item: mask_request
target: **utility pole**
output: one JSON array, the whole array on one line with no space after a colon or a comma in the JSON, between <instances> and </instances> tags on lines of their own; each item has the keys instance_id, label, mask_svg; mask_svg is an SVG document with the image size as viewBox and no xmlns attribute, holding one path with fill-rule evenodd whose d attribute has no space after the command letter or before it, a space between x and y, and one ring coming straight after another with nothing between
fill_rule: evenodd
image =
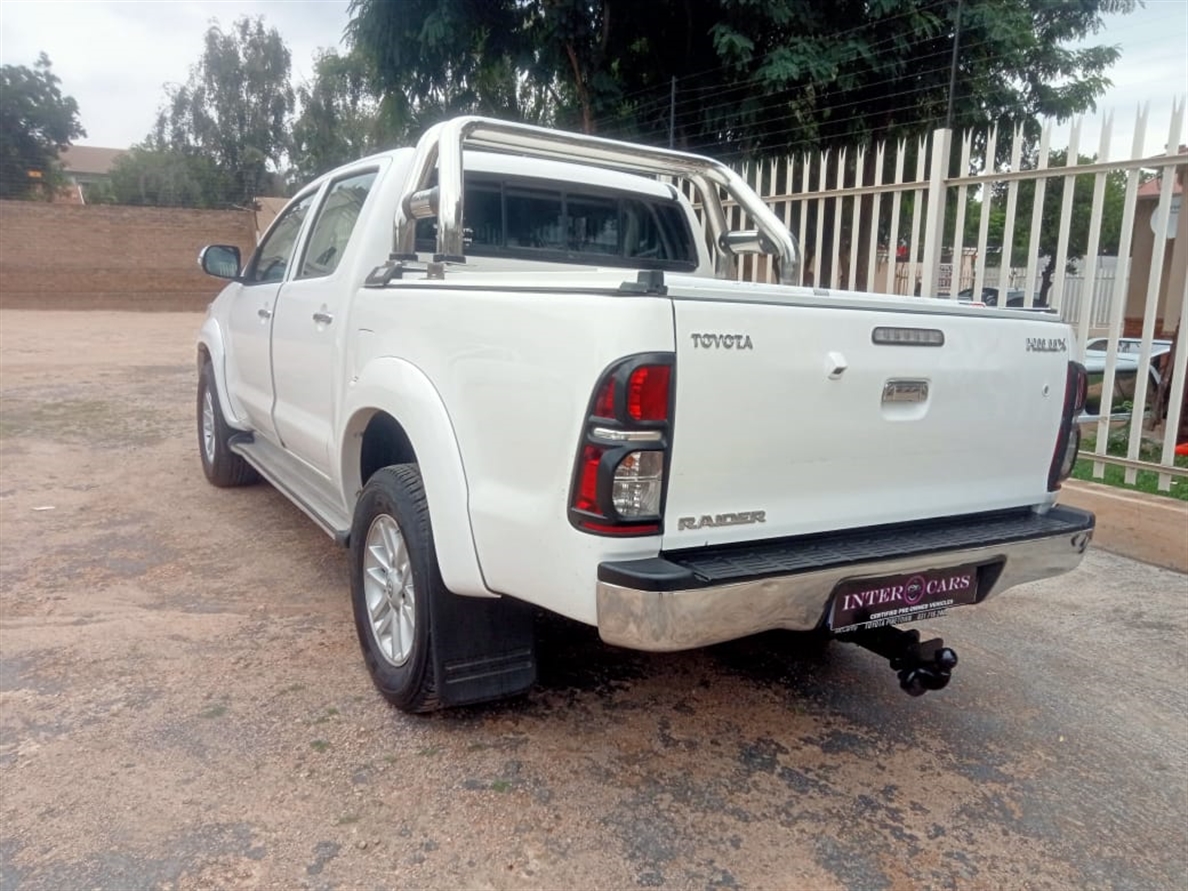
<instances>
[{"instance_id":1,"label":"utility pole","mask_svg":"<svg viewBox=\"0 0 1188 891\"><path fill-rule=\"evenodd\" d=\"M952 53L948 103L945 125L945 129L951 129L953 116L957 73L957 68L963 4L963 0L957 0L955 28Z\"/></svg>"},{"instance_id":2,"label":"utility pole","mask_svg":"<svg viewBox=\"0 0 1188 891\"><path fill-rule=\"evenodd\" d=\"M675 75L671 79L670 106L669 123L668 146L671 150L674 146L674 132L675 110L676 89L677 79Z\"/></svg>"},{"instance_id":3,"label":"utility pole","mask_svg":"<svg viewBox=\"0 0 1188 891\"><path fill-rule=\"evenodd\" d=\"M952 130L963 0L957 0L955 19L947 112L944 127L933 131L927 204L920 295L929 297L936 296L936 285L939 279L943 248L946 191L945 182L949 172ZM952 262L956 272L959 276L961 258L954 255Z\"/></svg>"}]
</instances>

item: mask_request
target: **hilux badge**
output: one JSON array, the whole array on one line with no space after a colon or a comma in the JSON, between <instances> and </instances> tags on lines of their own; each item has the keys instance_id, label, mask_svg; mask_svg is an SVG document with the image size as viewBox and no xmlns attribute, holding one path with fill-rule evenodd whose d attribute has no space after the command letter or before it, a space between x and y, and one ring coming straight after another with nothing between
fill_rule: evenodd
<instances>
[{"instance_id":1,"label":"hilux badge","mask_svg":"<svg viewBox=\"0 0 1188 891\"><path fill-rule=\"evenodd\" d=\"M1052 338L1028 337L1026 340L1026 352L1067 352L1067 342L1065 338Z\"/></svg>"}]
</instances>

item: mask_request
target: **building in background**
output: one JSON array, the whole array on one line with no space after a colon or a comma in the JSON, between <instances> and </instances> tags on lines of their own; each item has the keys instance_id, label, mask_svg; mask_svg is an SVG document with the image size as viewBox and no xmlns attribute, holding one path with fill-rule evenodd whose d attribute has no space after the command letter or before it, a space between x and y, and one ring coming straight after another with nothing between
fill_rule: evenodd
<instances>
[{"instance_id":1,"label":"building in background","mask_svg":"<svg viewBox=\"0 0 1188 891\"><path fill-rule=\"evenodd\" d=\"M126 153L126 149L120 149L90 146L69 146L61 151L59 155L66 181L55 196L54 201L60 203L85 204L84 188L104 184L110 182L111 169L117 159Z\"/></svg>"}]
</instances>

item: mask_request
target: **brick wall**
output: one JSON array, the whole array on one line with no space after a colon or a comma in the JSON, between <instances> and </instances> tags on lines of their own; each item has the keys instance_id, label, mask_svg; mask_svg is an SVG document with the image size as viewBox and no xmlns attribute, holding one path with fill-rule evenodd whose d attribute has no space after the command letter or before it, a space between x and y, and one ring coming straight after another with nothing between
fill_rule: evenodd
<instances>
[{"instance_id":1,"label":"brick wall","mask_svg":"<svg viewBox=\"0 0 1188 891\"><path fill-rule=\"evenodd\" d=\"M96 205L76 206L28 201L0 201L0 308L71 309L202 310L225 283L202 273L195 262L201 246L212 243L238 244L245 259L255 247L255 220L251 211L224 211Z\"/></svg>"}]
</instances>

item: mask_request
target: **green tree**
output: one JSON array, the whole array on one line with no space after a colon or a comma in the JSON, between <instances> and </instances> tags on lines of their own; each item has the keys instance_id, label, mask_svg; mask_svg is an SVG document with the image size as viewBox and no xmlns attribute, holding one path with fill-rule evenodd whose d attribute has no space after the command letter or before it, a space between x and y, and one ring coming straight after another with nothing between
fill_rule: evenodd
<instances>
[{"instance_id":1,"label":"green tree","mask_svg":"<svg viewBox=\"0 0 1188 891\"><path fill-rule=\"evenodd\" d=\"M7 64L0 67L0 198L8 199L29 197L41 182L41 193L49 196L61 180L57 154L75 139L86 135L79 121L77 100L60 92L60 79L51 72L51 62L45 53L41 53L33 68Z\"/></svg>"},{"instance_id":2,"label":"green tree","mask_svg":"<svg viewBox=\"0 0 1188 891\"><path fill-rule=\"evenodd\" d=\"M109 196L112 203L134 205L160 206L211 207L225 206L227 197L235 187L226 173L210 158L178 151L137 146L118 158L113 165L107 196L96 196L102 199ZM88 203L93 203L93 197L87 194Z\"/></svg>"},{"instance_id":3,"label":"green tree","mask_svg":"<svg viewBox=\"0 0 1188 891\"><path fill-rule=\"evenodd\" d=\"M316 60L313 82L298 87L296 92L301 110L292 128L292 174L299 182L305 182L333 168L378 150L393 140L392 127L375 91L369 66L358 53L342 55L332 50L320 54Z\"/></svg>"},{"instance_id":4,"label":"green tree","mask_svg":"<svg viewBox=\"0 0 1188 891\"><path fill-rule=\"evenodd\" d=\"M266 28L262 18L241 17L225 32L214 22L204 36L204 50L185 85L169 88L167 102L143 148L186 158L210 159L220 176L208 176L201 172L201 164L191 165L191 175L203 191L196 203L212 206L248 204L255 195L279 194L283 188L277 173L289 146L289 125L294 106L294 92L289 83L291 55L276 28Z\"/></svg>"},{"instance_id":5,"label":"green tree","mask_svg":"<svg viewBox=\"0 0 1188 891\"><path fill-rule=\"evenodd\" d=\"M724 155L761 155L796 148L832 146L919 133L942 122L946 110L956 4L931 0L840 0L812 4L799 0L655 0L633 3L601 0L352 0L351 40L374 65L382 89L406 105L406 119L424 124L447 114L475 111L516 118L553 117L559 124L664 144L669 133L671 78L677 77L677 95L672 117L677 145ZM1116 47L1073 48L1074 42L1101 29L1103 13L1132 10L1136 0L965 0L956 95L956 126L1022 123L1029 127L1041 116L1065 117L1088 108L1109 83L1105 74L1119 56Z\"/></svg>"},{"instance_id":6,"label":"green tree","mask_svg":"<svg viewBox=\"0 0 1188 891\"><path fill-rule=\"evenodd\" d=\"M1037 303L1047 304L1062 226L1061 214L1065 184L1064 176L1047 178L1041 213L1037 256L1048 259L1042 270ZM1088 249L1095 176L1083 173L1074 179L1071 215L1065 223L1068 240L1067 252L1069 263L1084 258ZM1111 171L1106 177L1098 254L1116 255L1120 240L1127 176L1121 171ZM1011 251L1014 265L1026 263L1029 258L1032 219L1036 198L1036 181L1025 180L1019 183L1015 224ZM992 208L988 229L988 243L1002 247L1005 233L1005 206L1007 186L1000 183L995 189L995 202ZM1049 155L1049 168L1057 169L1066 165L1067 151L1055 150ZM1037 157L1033 154L1024 161L1024 168L1035 169ZM1093 164L1097 157L1078 155L1078 164Z\"/></svg>"},{"instance_id":7,"label":"green tree","mask_svg":"<svg viewBox=\"0 0 1188 891\"><path fill-rule=\"evenodd\" d=\"M570 0L403 0L399 3L386 3L381 0L351 0L352 20L347 28L352 45L372 67L394 130L404 137L414 136L436 121L458 114L477 112L507 119L546 123L561 100L558 89L564 89L556 73L560 50L548 44L556 8L576 5Z\"/></svg>"},{"instance_id":8,"label":"green tree","mask_svg":"<svg viewBox=\"0 0 1188 891\"><path fill-rule=\"evenodd\" d=\"M1049 156L1049 169L1058 175L1047 178L1038 244L1038 258L1046 259L1036 300L1046 304L1054 272L1061 228L1061 214L1065 183L1059 169L1066 165L1067 151L1054 149ZM1087 256L1096 175L1080 174L1074 178L1073 196L1068 224L1067 261L1070 267ZM1119 169L1105 173L1098 256L1116 256L1119 248L1125 200L1126 174ZM1037 185L1034 180L1024 180L1018 185L1015 227L1012 238L1011 267L1026 265L1029 259L1032 215ZM987 226L987 250L991 267L1000 263L1003 258L1008 184L999 183L990 188L990 216ZM978 246L981 218L987 205L976 193L968 195L963 230L963 246L967 249ZM953 245L956 220L956 190L950 190L947 200L945 245ZM1037 155L1033 152L1023 158L1023 169L1036 168ZM1096 164L1096 156L1077 155L1079 165Z\"/></svg>"}]
</instances>

